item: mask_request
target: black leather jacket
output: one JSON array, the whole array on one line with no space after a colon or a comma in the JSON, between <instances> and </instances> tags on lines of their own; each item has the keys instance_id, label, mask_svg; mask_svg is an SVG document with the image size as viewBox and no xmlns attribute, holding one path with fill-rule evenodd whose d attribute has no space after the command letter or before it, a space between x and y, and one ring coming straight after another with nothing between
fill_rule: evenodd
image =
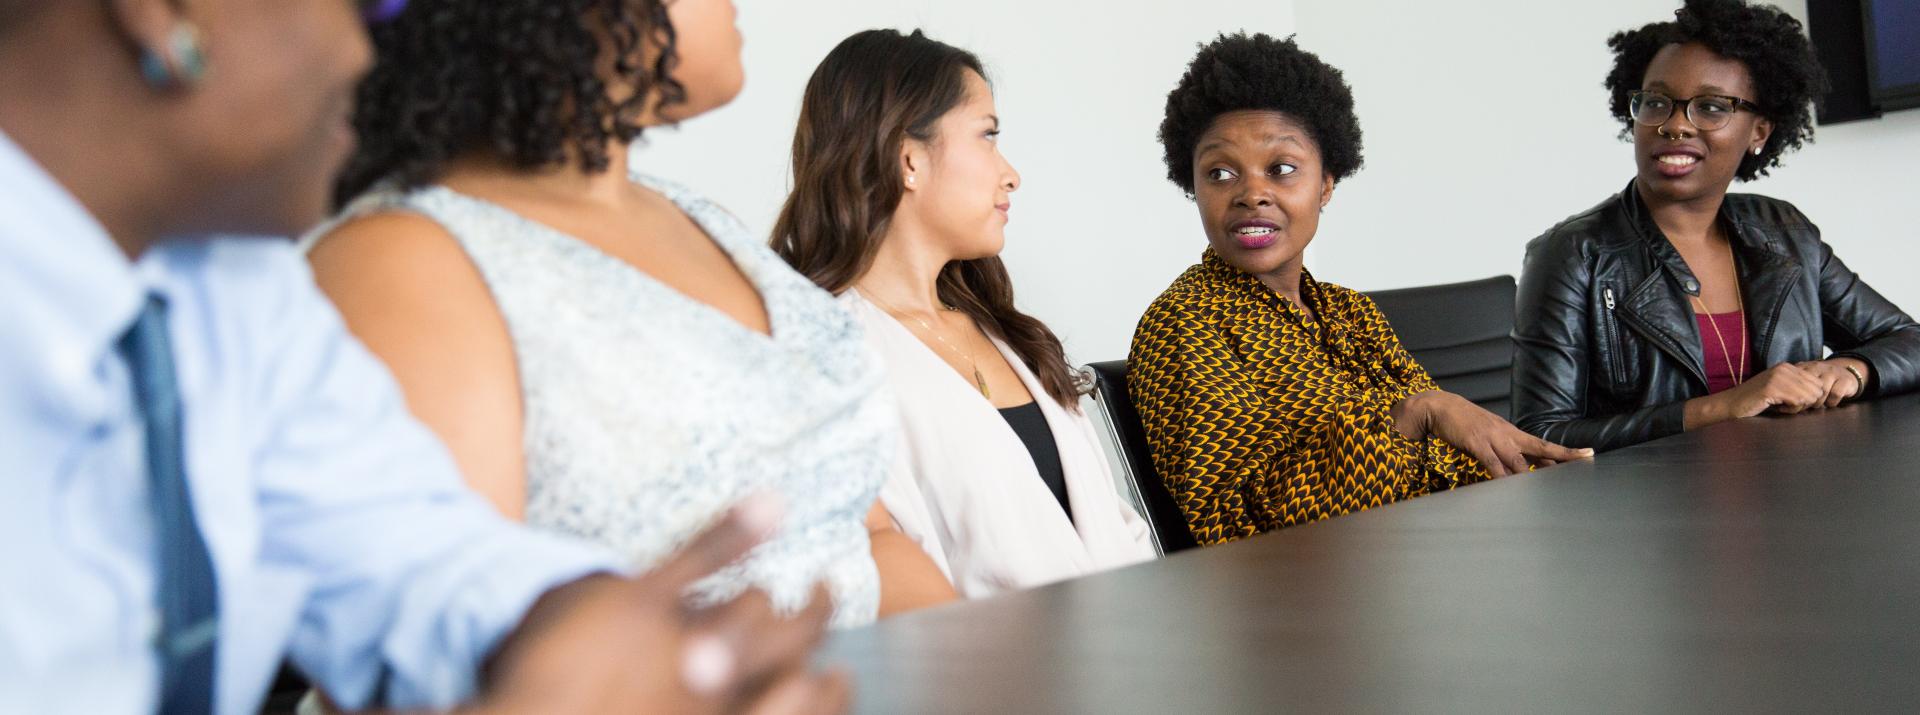
<instances>
[{"instance_id":1,"label":"black leather jacket","mask_svg":"<svg viewBox=\"0 0 1920 715\"><path fill-rule=\"evenodd\" d=\"M1631 182L1624 192L1570 218L1529 243L1517 294L1512 406L1516 425L1532 434L1571 447L1618 448L1684 431L1684 401L1708 394L1699 329L1689 302L1699 285L1684 261L1654 222ZM1756 195L1728 194L1719 213L1733 244L1754 363L1760 370L1781 363L1822 359L1822 346L1872 365L1867 397L1908 391L1920 377L1920 325L1866 284L1822 243L1818 229L1790 203Z\"/></svg>"}]
</instances>

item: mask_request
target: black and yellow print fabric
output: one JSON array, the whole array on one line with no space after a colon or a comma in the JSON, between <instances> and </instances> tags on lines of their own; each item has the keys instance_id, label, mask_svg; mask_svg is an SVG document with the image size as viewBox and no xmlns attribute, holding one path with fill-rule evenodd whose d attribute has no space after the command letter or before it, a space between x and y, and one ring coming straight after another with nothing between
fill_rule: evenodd
<instances>
[{"instance_id":1,"label":"black and yellow print fabric","mask_svg":"<svg viewBox=\"0 0 1920 715\"><path fill-rule=\"evenodd\" d=\"M1156 466L1201 544L1214 544L1340 515L1488 479L1488 473L1472 458L1439 440L1411 441L1399 434L1388 411L1403 398L1439 387L1406 351L1373 301L1356 291L1317 282L1303 272L1300 298L1317 314L1315 319L1208 250L1201 263L1187 270L1152 304L1135 331L1129 358L1129 388L1144 424Z\"/></svg>"}]
</instances>

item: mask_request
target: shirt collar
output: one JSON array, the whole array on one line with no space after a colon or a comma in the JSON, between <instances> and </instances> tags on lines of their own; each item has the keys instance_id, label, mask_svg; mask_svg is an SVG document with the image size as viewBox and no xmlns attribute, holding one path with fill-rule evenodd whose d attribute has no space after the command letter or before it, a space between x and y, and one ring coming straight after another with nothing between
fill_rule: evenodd
<instances>
[{"instance_id":1,"label":"shirt collar","mask_svg":"<svg viewBox=\"0 0 1920 715\"><path fill-rule=\"evenodd\" d=\"M7 342L28 346L29 360L55 375L87 368L102 352L109 350L135 319L153 279L152 272L135 266L85 207L31 156L0 131L0 298L19 319L0 331L16 334Z\"/></svg>"},{"instance_id":2,"label":"shirt collar","mask_svg":"<svg viewBox=\"0 0 1920 715\"><path fill-rule=\"evenodd\" d=\"M1257 277L1233 266L1210 247L1203 252L1202 264L1212 273L1213 277L1243 296L1269 307L1278 313L1292 315L1301 321L1305 318L1292 303L1283 299ZM1303 267L1301 275L1301 298L1318 313L1324 313L1320 287L1309 271Z\"/></svg>"}]
</instances>

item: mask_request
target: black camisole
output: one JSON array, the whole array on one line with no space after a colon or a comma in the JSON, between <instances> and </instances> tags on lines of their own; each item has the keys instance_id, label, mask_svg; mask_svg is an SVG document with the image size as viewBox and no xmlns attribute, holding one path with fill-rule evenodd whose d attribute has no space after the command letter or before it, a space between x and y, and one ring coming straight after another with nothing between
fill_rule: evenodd
<instances>
[{"instance_id":1,"label":"black camisole","mask_svg":"<svg viewBox=\"0 0 1920 715\"><path fill-rule=\"evenodd\" d=\"M1041 408L1037 402L1030 402L1024 405L998 410L1025 445L1042 479L1071 520L1072 512L1057 444Z\"/></svg>"}]
</instances>

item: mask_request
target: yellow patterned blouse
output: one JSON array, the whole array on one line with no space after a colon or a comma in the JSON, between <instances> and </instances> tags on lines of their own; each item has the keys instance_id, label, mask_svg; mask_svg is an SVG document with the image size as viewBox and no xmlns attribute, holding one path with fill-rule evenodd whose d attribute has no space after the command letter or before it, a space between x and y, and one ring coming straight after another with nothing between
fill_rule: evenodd
<instances>
[{"instance_id":1,"label":"yellow patterned blouse","mask_svg":"<svg viewBox=\"0 0 1920 715\"><path fill-rule=\"evenodd\" d=\"M1150 306L1135 332L1129 358L1129 388L1144 424L1158 473L1167 484L1201 545L1216 544L1485 480L1489 474L1471 457L1440 440L1410 441L1398 433L1388 411L1403 398L1439 387L1406 351L1377 307L1363 294L1301 275L1301 297L1317 316L1315 320L1250 275L1233 268L1210 249Z\"/></svg>"}]
</instances>

